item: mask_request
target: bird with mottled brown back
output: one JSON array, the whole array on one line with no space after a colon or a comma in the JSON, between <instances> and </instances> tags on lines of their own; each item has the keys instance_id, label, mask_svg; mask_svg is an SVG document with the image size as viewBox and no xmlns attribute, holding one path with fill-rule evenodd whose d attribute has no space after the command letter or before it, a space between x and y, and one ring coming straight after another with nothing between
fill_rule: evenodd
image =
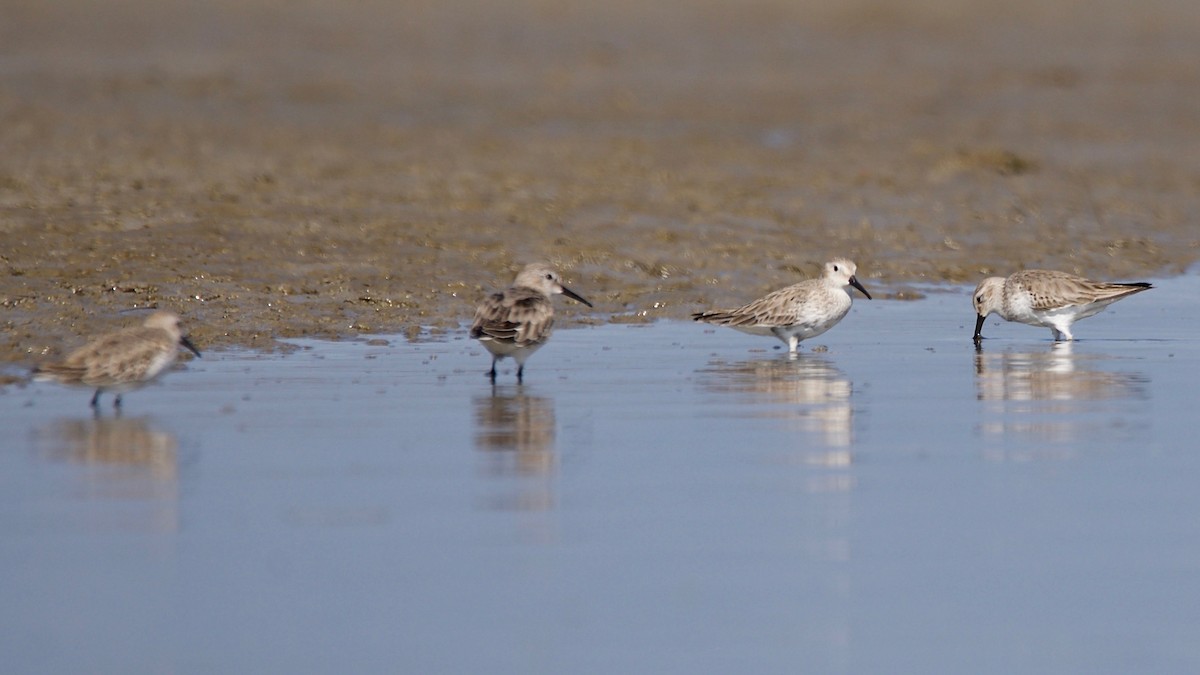
<instances>
[{"instance_id":1,"label":"bird with mottled brown back","mask_svg":"<svg viewBox=\"0 0 1200 675\"><path fill-rule=\"evenodd\" d=\"M115 393L114 407L121 407L121 394L143 387L158 378L176 360L179 347L184 347L199 357L201 353L183 333L179 316L169 311L156 311L148 316L141 326L133 327L99 336L73 352L60 362L40 365L33 371L34 380L56 382L67 385L94 388L95 392L90 405L95 409L103 392Z\"/></svg>"},{"instance_id":2,"label":"bird with mottled brown back","mask_svg":"<svg viewBox=\"0 0 1200 675\"><path fill-rule=\"evenodd\" d=\"M478 340L493 356L491 369L487 373L494 384L496 377L496 361L511 356L518 364L517 377L518 383L523 382L524 362L550 338L554 320L553 295L562 294L590 307L591 303L563 285L557 270L544 263L531 263L521 270L510 287L487 296L477 307L469 334L471 338Z\"/></svg>"}]
</instances>

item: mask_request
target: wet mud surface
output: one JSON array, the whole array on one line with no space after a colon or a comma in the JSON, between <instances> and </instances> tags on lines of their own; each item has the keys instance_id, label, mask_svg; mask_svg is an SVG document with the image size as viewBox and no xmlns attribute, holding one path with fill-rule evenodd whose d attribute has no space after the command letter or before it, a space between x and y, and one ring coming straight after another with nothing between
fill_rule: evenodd
<instances>
[{"instance_id":1,"label":"wet mud surface","mask_svg":"<svg viewBox=\"0 0 1200 675\"><path fill-rule=\"evenodd\" d=\"M862 281L877 297L912 297L926 283L963 283L1024 267L1049 267L1120 280L1176 275L1200 257L1196 196L1200 178L1200 6L1186 1L1067 3L928 0L920 2L566 3L544 1L424 3L218 2L17 2L7 3L0 36L0 359L31 362L78 343L78 335L130 323L120 310L155 305L183 313L199 346L276 347L275 338L403 334L414 340L457 328L486 289L507 283L521 263L542 258L561 266L568 284L597 304L594 314L563 301L565 320L634 322L681 317L703 305L737 303L810 275L834 255L856 260Z\"/></svg>"}]
</instances>

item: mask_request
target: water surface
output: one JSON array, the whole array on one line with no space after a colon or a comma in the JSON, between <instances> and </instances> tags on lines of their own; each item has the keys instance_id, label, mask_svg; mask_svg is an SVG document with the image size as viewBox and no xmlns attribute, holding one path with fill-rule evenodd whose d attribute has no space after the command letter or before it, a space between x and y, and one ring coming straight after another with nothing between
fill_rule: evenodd
<instances>
[{"instance_id":1,"label":"water surface","mask_svg":"<svg viewBox=\"0 0 1200 675\"><path fill-rule=\"evenodd\" d=\"M286 357L214 351L154 387L127 395L123 416L91 417L87 392L37 384L0 393L0 585L0 647L12 672L725 672L1186 672L1200 667L1200 501L1194 426L1198 277L1172 279L1077 326L1078 343L1055 346L1046 330L989 320L981 352L970 342L973 320L966 288L914 302L858 301L843 323L792 360L771 341L685 322L563 330L529 362L523 387L506 364L495 388L487 384L487 353L461 337L435 343L310 341Z\"/></svg>"}]
</instances>

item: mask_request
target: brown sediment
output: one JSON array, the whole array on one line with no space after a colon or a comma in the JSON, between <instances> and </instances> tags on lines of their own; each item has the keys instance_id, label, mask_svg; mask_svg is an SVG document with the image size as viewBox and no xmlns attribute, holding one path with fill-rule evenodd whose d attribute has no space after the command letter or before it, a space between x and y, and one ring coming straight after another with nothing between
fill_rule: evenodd
<instances>
[{"instance_id":1,"label":"brown sediment","mask_svg":"<svg viewBox=\"0 0 1200 675\"><path fill-rule=\"evenodd\" d=\"M598 305L590 321L682 318L701 306L734 304L816 273L826 258L850 256L874 295L911 298L922 283L965 283L1026 267L1050 267L1118 281L1182 272L1200 256L1196 195L1200 182L1200 14L1187 2L989 2L982 0L751 2L448 2L122 1L9 2L0 38L0 360L28 361L77 344L77 333L111 329L128 307L161 306L180 312L202 350L234 344L270 348L279 337L402 333L413 339L458 328L484 291L507 282L521 263L542 258L561 266L566 282Z\"/></svg>"}]
</instances>

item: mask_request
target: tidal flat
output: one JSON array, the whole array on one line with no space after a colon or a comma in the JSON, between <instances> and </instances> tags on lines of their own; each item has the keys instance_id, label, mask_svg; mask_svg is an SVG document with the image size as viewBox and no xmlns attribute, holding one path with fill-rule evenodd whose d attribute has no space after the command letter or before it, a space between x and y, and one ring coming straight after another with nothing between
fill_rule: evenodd
<instances>
[{"instance_id":1,"label":"tidal flat","mask_svg":"<svg viewBox=\"0 0 1200 675\"><path fill-rule=\"evenodd\" d=\"M1200 239L1200 4L1191 1L783 0L328 2L305 0L10 0L0 22L0 583L0 652L12 672L963 673L1200 672L1200 499L1195 431ZM126 310L154 306L178 312L204 356L94 417L85 391L23 382L30 366L139 318ZM982 277L1033 267L1157 286L1077 325L1078 343L1054 345L1045 330L991 320L976 351L968 290ZM770 341L685 321L697 309L737 305L808 276L834 257L852 258L875 301L858 299L845 321L789 359ZM550 261L595 310L558 300L558 330L516 386L510 365L488 386L488 355L462 333L476 303L533 259Z\"/></svg>"},{"instance_id":2,"label":"tidal flat","mask_svg":"<svg viewBox=\"0 0 1200 675\"><path fill-rule=\"evenodd\" d=\"M532 260L549 260L598 307L594 314L563 313L588 322L678 320L699 307L734 304L817 273L834 256L854 259L866 286L891 297L910 297L921 284L962 284L1028 267L1049 267L1122 282L1180 274L1200 257L1196 194L1200 171L1200 8L1179 0L993 3L981 0L672 2L421 2L161 1L7 3L0 45L0 359L30 361L54 356L80 335L119 326L121 310L155 305L185 316L199 345L275 349L280 338L400 334L433 338L465 321L479 298Z\"/></svg>"}]
</instances>

